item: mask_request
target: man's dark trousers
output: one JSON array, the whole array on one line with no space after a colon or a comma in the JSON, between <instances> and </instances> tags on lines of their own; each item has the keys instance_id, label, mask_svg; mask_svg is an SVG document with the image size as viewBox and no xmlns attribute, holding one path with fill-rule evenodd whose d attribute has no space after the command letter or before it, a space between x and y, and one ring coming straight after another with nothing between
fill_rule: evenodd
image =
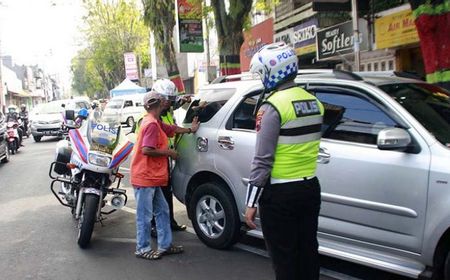
<instances>
[{"instance_id":1,"label":"man's dark trousers","mask_svg":"<svg viewBox=\"0 0 450 280\"><path fill-rule=\"evenodd\" d=\"M259 202L262 228L266 242L273 264L277 280L315 280L319 279L319 260L317 234L318 222L321 201L320 196L320 185L318 179L315 177L309 180L269 185L265 187Z\"/></svg>"}]
</instances>

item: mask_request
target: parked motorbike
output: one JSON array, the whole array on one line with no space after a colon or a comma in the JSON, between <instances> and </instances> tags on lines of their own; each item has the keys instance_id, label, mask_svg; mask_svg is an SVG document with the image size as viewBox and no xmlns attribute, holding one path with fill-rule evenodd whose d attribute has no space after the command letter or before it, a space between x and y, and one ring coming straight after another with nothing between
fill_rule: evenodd
<instances>
[{"instance_id":1,"label":"parked motorbike","mask_svg":"<svg viewBox=\"0 0 450 280\"><path fill-rule=\"evenodd\" d=\"M91 118L83 123L81 127L68 130L69 140L62 140L57 143L56 154L56 160L51 164L49 174L53 180L50 187L52 192L62 205L71 208L72 214L78 222L78 234L77 242L80 248L86 248L90 242L95 222L102 222L104 216L112 213L126 205L127 199L126 190L120 188L121 180L124 176L119 172L119 167L132 151L133 145L122 132L119 118L105 118L97 119ZM68 115L74 115L70 112L65 115L69 119ZM59 190L54 189L59 185ZM117 184L113 185L117 180Z\"/></svg>"},{"instance_id":2,"label":"parked motorbike","mask_svg":"<svg viewBox=\"0 0 450 280\"><path fill-rule=\"evenodd\" d=\"M20 139L18 130L19 124L16 122L11 121L7 123L7 137L8 149L11 154L15 154L18 150L20 146Z\"/></svg>"}]
</instances>

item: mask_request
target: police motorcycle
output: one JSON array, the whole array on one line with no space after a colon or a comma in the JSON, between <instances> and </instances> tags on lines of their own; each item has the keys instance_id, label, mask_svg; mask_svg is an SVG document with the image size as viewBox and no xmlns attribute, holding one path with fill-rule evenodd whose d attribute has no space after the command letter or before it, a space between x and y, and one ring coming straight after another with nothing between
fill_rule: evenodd
<instances>
[{"instance_id":1,"label":"police motorcycle","mask_svg":"<svg viewBox=\"0 0 450 280\"><path fill-rule=\"evenodd\" d=\"M132 151L133 145L124 134L120 125L120 119L116 117L106 118L97 119L91 118L85 121L79 128L73 126L68 132L69 140L62 140L57 143L56 152L56 159L50 166L49 175L53 180L50 187L53 194L62 205L71 208L73 217L78 221L78 235L77 242L80 248L85 248L89 245L95 222L101 222L108 215L123 207L127 201L126 190L120 188L121 180L124 176L119 171L119 167ZM66 110L66 119L74 120L74 111Z\"/></svg>"}]
</instances>

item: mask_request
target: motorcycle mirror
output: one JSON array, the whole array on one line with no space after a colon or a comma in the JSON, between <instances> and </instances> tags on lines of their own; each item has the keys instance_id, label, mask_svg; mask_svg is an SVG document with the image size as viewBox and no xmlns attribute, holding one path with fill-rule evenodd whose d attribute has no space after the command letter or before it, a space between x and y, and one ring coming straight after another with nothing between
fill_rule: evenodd
<instances>
[{"instance_id":1,"label":"motorcycle mirror","mask_svg":"<svg viewBox=\"0 0 450 280\"><path fill-rule=\"evenodd\" d=\"M65 112L65 116L67 120L75 120L75 111L73 110L66 110Z\"/></svg>"}]
</instances>

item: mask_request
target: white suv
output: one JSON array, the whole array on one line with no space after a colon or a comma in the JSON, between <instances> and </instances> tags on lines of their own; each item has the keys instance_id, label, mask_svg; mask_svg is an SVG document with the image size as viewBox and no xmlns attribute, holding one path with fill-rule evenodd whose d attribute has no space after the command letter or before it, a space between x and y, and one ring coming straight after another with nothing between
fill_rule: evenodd
<instances>
[{"instance_id":1,"label":"white suv","mask_svg":"<svg viewBox=\"0 0 450 280\"><path fill-rule=\"evenodd\" d=\"M320 253L415 278L428 276L430 272L439 270L440 279L450 279L450 108L449 93L438 87L416 80L397 77L392 73L353 73L338 71L302 71L295 80L297 84L318 97L326 108L317 175L321 183L322 197L318 236ZM245 196L256 137L254 111L262 86L259 80L242 80L211 84L202 88L187 112L184 124L188 125L197 114L202 124L196 134L183 136L176 146L180 155L172 175L175 196L184 204L198 236L206 245L221 249L229 247L237 241L244 228ZM258 229L246 233L262 238L262 231Z\"/></svg>"}]
</instances>

